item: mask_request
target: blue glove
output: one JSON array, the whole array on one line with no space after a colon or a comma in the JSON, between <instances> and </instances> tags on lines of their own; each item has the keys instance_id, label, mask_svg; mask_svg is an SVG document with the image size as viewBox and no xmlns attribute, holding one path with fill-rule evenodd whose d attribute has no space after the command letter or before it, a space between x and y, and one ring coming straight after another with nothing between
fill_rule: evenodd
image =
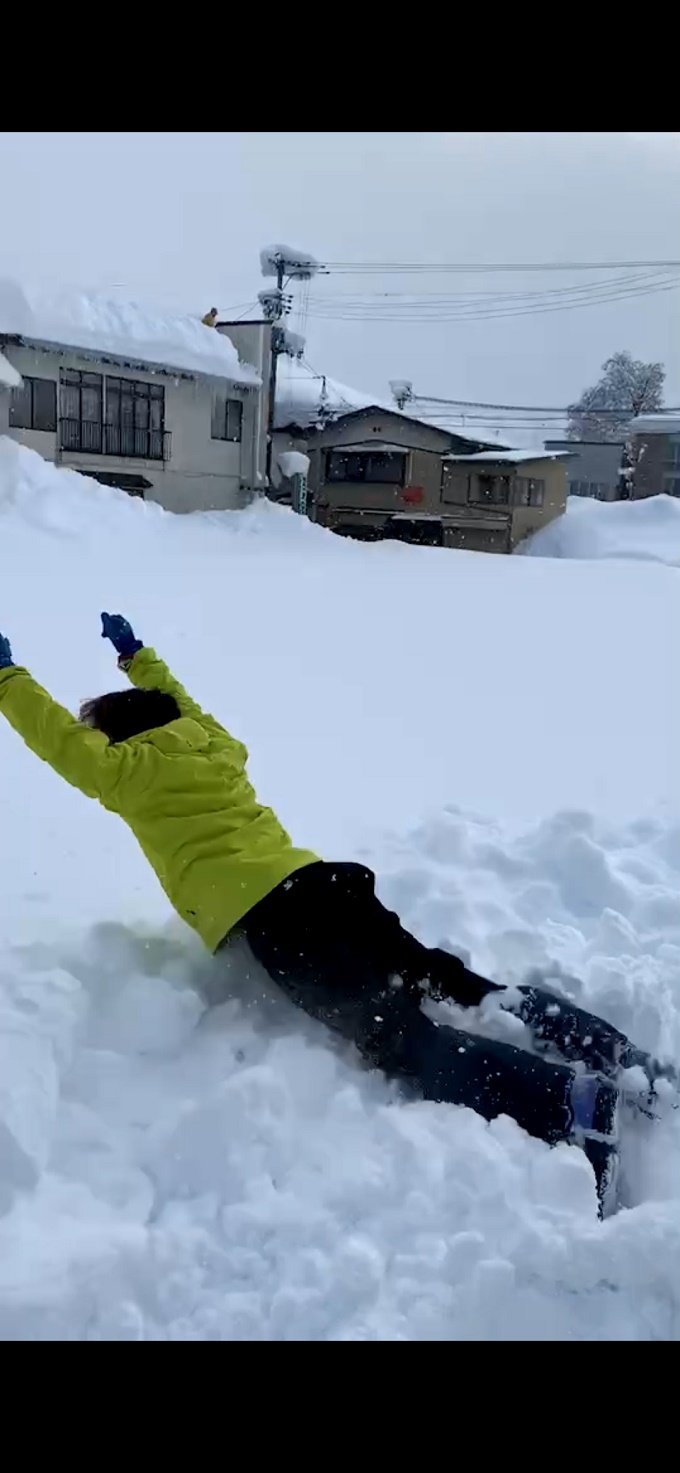
<instances>
[{"instance_id":1,"label":"blue glove","mask_svg":"<svg viewBox=\"0 0 680 1473\"><path fill-rule=\"evenodd\" d=\"M11 668L14 663L10 644L8 639L0 633L0 669Z\"/></svg>"},{"instance_id":2,"label":"blue glove","mask_svg":"<svg viewBox=\"0 0 680 1473\"><path fill-rule=\"evenodd\" d=\"M143 648L143 643L135 638L131 625L122 615L113 615L103 612L101 616L102 622L102 637L110 640L119 656L124 659L132 659L137 652Z\"/></svg>"}]
</instances>

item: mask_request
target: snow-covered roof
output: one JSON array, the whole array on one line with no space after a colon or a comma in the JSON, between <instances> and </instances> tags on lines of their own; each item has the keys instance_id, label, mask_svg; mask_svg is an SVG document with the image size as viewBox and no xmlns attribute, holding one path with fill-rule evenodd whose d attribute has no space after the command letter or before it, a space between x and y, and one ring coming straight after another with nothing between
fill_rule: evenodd
<instances>
[{"instance_id":1,"label":"snow-covered roof","mask_svg":"<svg viewBox=\"0 0 680 1473\"><path fill-rule=\"evenodd\" d=\"M9 281L0 281L0 333L37 346L57 346L82 352L88 356L107 357L112 360L221 379L245 385L259 385L261 381L255 367L240 361L236 348L227 336L203 325L199 318L181 315L163 314L133 302L77 292L62 291L50 294Z\"/></svg>"},{"instance_id":2,"label":"snow-covered roof","mask_svg":"<svg viewBox=\"0 0 680 1473\"><path fill-rule=\"evenodd\" d=\"M566 451L548 451L544 448L506 450L499 446L496 450L491 450L468 454L451 454L444 457L445 461L452 461L499 462L520 463L544 459L557 460L565 458L572 452Z\"/></svg>"},{"instance_id":3,"label":"snow-covered roof","mask_svg":"<svg viewBox=\"0 0 680 1473\"><path fill-rule=\"evenodd\" d=\"M303 428L314 426L322 419L333 419L360 408L368 408L376 404L376 397L351 388L326 376L320 375L303 365L294 361L280 362L277 376L275 422L276 427L285 427L293 423Z\"/></svg>"},{"instance_id":4,"label":"snow-covered roof","mask_svg":"<svg viewBox=\"0 0 680 1473\"><path fill-rule=\"evenodd\" d=\"M662 413L638 416L630 422L630 430L632 434L680 434L680 415L660 412Z\"/></svg>"},{"instance_id":5,"label":"snow-covered roof","mask_svg":"<svg viewBox=\"0 0 680 1473\"><path fill-rule=\"evenodd\" d=\"M375 408L413 423L424 424L457 438L491 446L495 442L459 426L418 419L418 414L400 410L397 405L385 398L357 390L327 376L316 373L309 365L287 360L279 362L276 391L275 428L283 429L294 425L304 429L330 422L357 411Z\"/></svg>"}]
</instances>

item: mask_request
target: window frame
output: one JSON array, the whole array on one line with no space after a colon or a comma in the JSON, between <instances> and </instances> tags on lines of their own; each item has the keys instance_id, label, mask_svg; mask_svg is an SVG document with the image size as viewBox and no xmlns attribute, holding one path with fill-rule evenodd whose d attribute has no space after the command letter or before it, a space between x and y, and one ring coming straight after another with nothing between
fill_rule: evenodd
<instances>
[{"instance_id":1,"label":"window frame","mask_svg":"<svg viewBox=\"0 0 680 1473\"><path fill-rule=\"evenodd\" d=\"M216 395L213 399L211 414L211 439L223 443L241 444L243 437L243 400L229 396ZM234 432L230 432L230 417L234 417L237 422Z\"/></svg>"},{"instance_id":2,"label":"window frame","mask_svg":"<svg viewBox=\"0 0 680 1473\"><path fill-rule=\"evenodd\" d=\"M664 469L671 473L675 471L680 472L680 434L672 434L668 436L668 441L666 453L664 460Z\"/></svg>"},{"instance_id":3,"label":"window frame","mask_svg":"<svg viewBox=\"0 0 680 1473\"><path fill-rule=\"evenodd\" d=\"M161 462L165 461L165 384L119 375L66 368L60 369L58 430L60 449L67 452L96 455L126 460ZM89 391L98 393L98 403L94 406L98 414L84 413L84 397ZM65 412L68 394L77 394L77 415ZM128 423L124 423L123 404L133 407ZM137 405L146 407L146 413L138 414ZM161 406L156 416L151 407L156 404ZM132 437L126 445L124 436L128 434ZM117 415L113 417L117 397ZM90 428L84 433L83 426Z\"/></svg>"},{"instance_id":4,"label":"window frame","mask_svg":"<svg viewBox=\"0 0 680 1473\"><path fill-rule=\"evenodd\" d=\"M57 406L57 384L56 380L34 375L26 375L22 374L23 384L12 389L10 397L8 425L9 429L17 429L45 433L56 433L58 421ZM47 386L52 390L52 400L51 411L46 417L52 423L36 424L36 385ZM25 401L27 388L29 401L29 423L18 422L13 413L19 395Z\"/></svg>"},{"instance_id":5,"label":"window frame","mask_svg":"<svg viewBox=\"0 0 680 1473\"><path fill-rule=\"evenodd\" d=\"M512 484L512 494L513 506L528 509L539 509L545 505L545 480L540 478L521 476L514 476ZM522 499L526 495L526 500Z\"/></svg>"},{"instance_id":6,"label":"window frame","mask_svg":"<svg viewBox=\"0 0 680 1473\"><path fill-rule=\"evenodd\" d=\"M61 367L59 385L59 441L60 449L77 453L102 454L104 437L104 374L86 370L77 370ZM99 417L83 414L83 391L99 391ZM63 412L65 400L68 393L77 393L78 415ZM92 443L84 444L83 425L91 426L92 430ZM70 443L65 438L65 426L73 427L67 433ZM95 428L99 432L97 436L94 432Z\"/></svg>"},{"instance_id":7,"label":"window frame","mask_svg":"<svg viewBox=\"0 0 680 1473\"><path fill-rule=\"evenodd\" d=\"M512 484L513 478L509 475L475 472L470 475L470 483L468 487L468 504L483 507L508 507L512 505ZM506 494L502 497L494 496L493 498L479 494L485 481L495 486L502 486Z\"/></svg>"},{"instance_id":8,"label":"window frame","mask_svg":"<svg viewBox=\"0 0 680 1473\"><path fill-rule=\"evenodd\" d=\"M164 461L165 409L165 384L107 374L105 378L104 407L103 453L123 459ZM129 423L124 423L123 404L133 406ZM146 422L139 423L138 407L147 406ZM154 425L153 405L160 405L158 423ZM113 418L113 407L117 397L117 416ZM131 439L126 446L124 435L130 435Z\"/></svg>"},{"instance_id":9,"label":"window frame","mask_svg":"<svg viewBox=\"0 0 680 1473\"><path fill-rule=\"evenodd\" d=\"M353 450L351 446L335 446L326 451L325 480L330 485L382 485L403 487L406 482L408 451L384 451L379 449L371 450ZM400 461L398 473L388 477L367 475L369 463L380 458L387 461ZM339 476L332 473L332 463L335 456L347 461L351 459L359 464L360 474Z\"/></svg>"}]
</instances>

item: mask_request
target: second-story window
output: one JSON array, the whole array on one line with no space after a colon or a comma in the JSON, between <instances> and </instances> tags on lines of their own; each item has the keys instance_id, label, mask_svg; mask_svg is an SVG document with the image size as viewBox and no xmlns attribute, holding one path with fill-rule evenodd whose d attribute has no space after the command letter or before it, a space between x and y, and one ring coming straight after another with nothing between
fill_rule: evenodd
<instances>
[{"instance_id":1,"label":"second-story window","mask_svg":"<svg viewBox=\"0 0 680 1473\"><path fill-rule=\"evenodd\" d=\"M9 427L32 430L47 431L55 431L57 426L56 405L56 384L54 380L32 377L23 375L23 385L12 389L9 407Z\"/></svg>"},{"instance_id":2,"label":"second-story window","mask_svg":"<svg viewBox=\"0 0 680 1473\"><path fill-rule=\"evenodd\" d=\"M470 487L468 497L469 502L484 505L508 505L510 498L510 478L506 476L489 474L479 474L470 476Z\"/></svg>"},{"instance_id":3,"label":"second-story window","mask_svg":"<svg viewBox=\"0 0 680 1473\"><path fill-rule=\"evenodd\" d=\"M164 409L164 385L106 376L105 427L105 450L108 455L159 460L163 458Z\"/></svg>"},{"instance_id":4,"label":"second-story window","mask_svg":"<svg viewBox=\"0 0 680 1473\"><path fill-rule=\"evenodd\" d=\"M62 370L60 385L60 441L62 449L125 458L160 460L164 459L164 430L165 392L164 385L74 370Z\"/></svg>"},{"instance_id":5,"label":"second-story window","mask_svg":"<svg viewBox=\"0 0 680 1473\"><path fill-rule=\"evenodd\" d=\"M399 485L404 485L406 468L406 453L385 451L356 452L338 449L327 452L326 467L326 481L333 482Z\"/></svg>"},{"instance_id":6,"label":"second-story window","mask_svg":"<svg viewBox=\"0 0 680 1473\"><path fill-rule=\"evenodd\" d=\"M545 480L523 477L515 477L513 485L514 491L514 502L515 506L532 507L540 507L544 504L545 486ZM590 490L586 494L593 496L599 495L599 483L591 483Z\"/></svg>"},{"instance_id":7,"label":"second-story window","mask_svg":"<svg viewBox=\"0 0 680 1473\"><path fill-rule=\"evenodd\" d=\"M243 403L239 400L217 396L213 401L211 431L211 438L234 443L240 442L242 438Z\"/></svg>"},{"instance_id":8,"label":"second-story window","mask_svg":"<svg viewBox=\"0 0 680 1473\"><path fill-rule=\"evenodd\" d=\"M60 443L62 449L102 453L103 399L103 377L99 374L62 369L60 381Z\"/></svg>"}]
</instances>

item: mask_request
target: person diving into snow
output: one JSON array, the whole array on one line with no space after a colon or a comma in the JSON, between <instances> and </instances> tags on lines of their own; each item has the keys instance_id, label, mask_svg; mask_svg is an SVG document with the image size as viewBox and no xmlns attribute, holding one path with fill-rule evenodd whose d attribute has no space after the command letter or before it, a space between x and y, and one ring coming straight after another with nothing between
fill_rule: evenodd
<instances>
[{"instance_id":1,"label":"person diving into snow","mask_svg":"<svg viewBox=\"0 0 680 1473\"><path fill-rule=\"evenodd\" d=\"M247 748L193 701L151 648L145 647L122 616L103 613L101 636L110 640L133 687L86 701L77 720L38 685L27 669L15 666L8 640L0 634L0 710L30 748L67 781L124 819L132 830L174 908L211 951L218 954L237 935L245 938L256 960L295 1004L355 1044L365 1061L426 1099L471 1107L488 1120L507 1113L529 1133L551 1144L566 1142L582 1145L594 1169L601 1209L612 1199L617 1163L618 1070L641 1064L652 1086L662 1070L619 1031L560 997L532 985L507 990L475 973L453 954L422 945L378 899L373 872L358 863L326 862L310 851L296 848L270 808L261 806L246 774ZM421 1008L427 998L474 1009L493 993L529 1027L537 1053L433 1021Z\"/></svg>"}]
</instances>

